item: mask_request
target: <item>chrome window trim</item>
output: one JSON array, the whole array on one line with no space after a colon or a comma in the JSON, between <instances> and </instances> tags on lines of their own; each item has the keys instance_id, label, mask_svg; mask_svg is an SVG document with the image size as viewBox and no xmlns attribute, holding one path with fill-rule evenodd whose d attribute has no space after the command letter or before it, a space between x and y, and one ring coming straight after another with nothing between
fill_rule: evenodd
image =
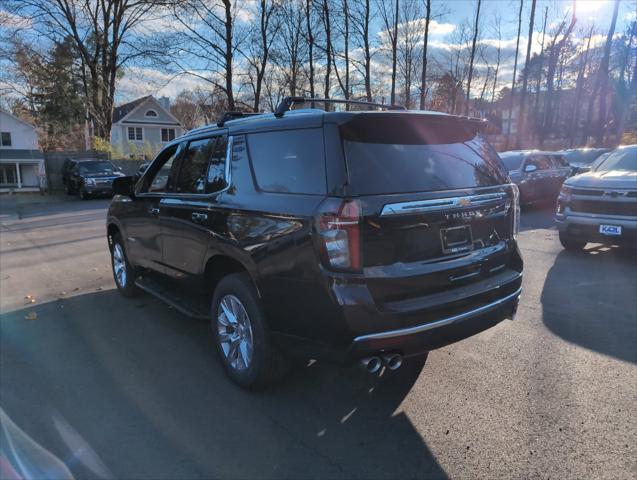
<instances>
[{"instance_id":1,"label":"chrome window trim","mask_svg":"<svg viewBox=\"0 0 637 480\"><path fill-rule=\"evenodd\" d=\"M449 325L454 323L488 311L496 308L505 303L518 297L522 291L521 286L517 291L491 303L469 311L429 323L412 327L371 334L362 335L354 338L354 343L370 340L384 339L419 333L429 330Z\"/></svg>"},{"instance_id":2,"label":"chrome window trim","mask_svg":"<svg viewBox=\"0 0 637 480\"><path fill-rule=\"evenodd\" d=\"M437 211L449 209L468 208L485 204L490 202L507 199L508 195L503 192L451 197L437 199L414 201L394 203L384 205L381 211L381 216L397 215Z\"/></svg>"}]
</instances>

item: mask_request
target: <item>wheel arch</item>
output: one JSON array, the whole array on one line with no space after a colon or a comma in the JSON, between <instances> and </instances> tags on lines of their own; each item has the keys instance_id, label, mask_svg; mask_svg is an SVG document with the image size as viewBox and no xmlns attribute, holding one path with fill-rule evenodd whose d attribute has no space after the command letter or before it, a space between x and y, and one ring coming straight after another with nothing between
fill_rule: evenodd
<instances>
[{"instance_id":1,"label":"wheel arch","mask_svg":"<svg viewBox=\"0 0 637 480\"><path fill-rule=\"evenodd\" d=\"M213 291L221 279L228 275L235 273L246 273L250 279L257 292L260 299L261 295L255 279L254 271L236 258L225 254L219 253L209 257L205 264L203 272L203 276L206 286Z\"/></svg>"}]
</instances>

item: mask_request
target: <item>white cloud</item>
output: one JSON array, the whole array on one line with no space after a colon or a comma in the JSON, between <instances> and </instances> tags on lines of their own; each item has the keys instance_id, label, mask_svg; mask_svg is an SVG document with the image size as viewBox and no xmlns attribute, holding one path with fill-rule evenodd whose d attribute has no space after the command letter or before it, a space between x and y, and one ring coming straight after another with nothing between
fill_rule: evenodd
<instances>
[{"instance_id":1,"label":"white cloud","mask_svg":"<svg viewBox=\"0 0 637 480\"><path fill-rule=\"evenodd\" d=\"M211 83L195 75L185 74L176 75L158 71L150 68L134 67L130 67L125 70L124 76L118 80L117 87L117 103L124 103L145 95L164 96L174 98L183 90L193 90L197 88L210 89ZM200 75L205 76L198 72L196 72Z\"/></svg>"}]
</instances>

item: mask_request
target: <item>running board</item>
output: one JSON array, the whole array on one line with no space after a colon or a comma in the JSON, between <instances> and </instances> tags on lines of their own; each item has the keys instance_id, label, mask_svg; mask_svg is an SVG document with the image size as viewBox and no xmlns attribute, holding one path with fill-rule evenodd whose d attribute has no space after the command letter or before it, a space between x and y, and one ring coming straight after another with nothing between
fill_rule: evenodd
<instances>
[{"instance_id":1,"label":"running board","mask_svg":"<svg viewBox=\"0 0 637 480\"><path fill-rule=\"evenodd\" d=\"M190 295L184 294L182 295L180 291L175 289L175 286L147 276L138 278L135 283L139 288L169 305L185 315L193 318L209 320L210 319L208 303L202 299L194 298Z\"/></svg>"}]
</instances>

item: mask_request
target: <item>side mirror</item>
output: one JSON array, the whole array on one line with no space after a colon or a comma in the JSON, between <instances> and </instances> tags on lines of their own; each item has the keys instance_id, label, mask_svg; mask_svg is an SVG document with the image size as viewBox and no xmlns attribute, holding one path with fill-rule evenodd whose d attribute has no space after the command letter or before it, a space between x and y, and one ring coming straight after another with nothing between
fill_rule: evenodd
<instances>
[{"instance_id":1,"label":"side mirror","mask_svg":"<svg viewBox=\"0 0 637 480\"><path fill-rule=\"evenodd\" d=\"M527 173L531 173L536 171L537 170L537 166L532 164L528 164L530 165L526 165L524 170L526 174Z\"/></svg>"},{"instance_id":2,"label":"side mirror","mask_svg":"<svg viewBox=\"0 0 637 480\"><path fill-rule=\"evenodd\" d=\"M130 176L120 177L113 180L112 190L114 195L119 195L132 197L134 194L134 190L135 182L134 178Z\"/></svg>"}]
</instances>

